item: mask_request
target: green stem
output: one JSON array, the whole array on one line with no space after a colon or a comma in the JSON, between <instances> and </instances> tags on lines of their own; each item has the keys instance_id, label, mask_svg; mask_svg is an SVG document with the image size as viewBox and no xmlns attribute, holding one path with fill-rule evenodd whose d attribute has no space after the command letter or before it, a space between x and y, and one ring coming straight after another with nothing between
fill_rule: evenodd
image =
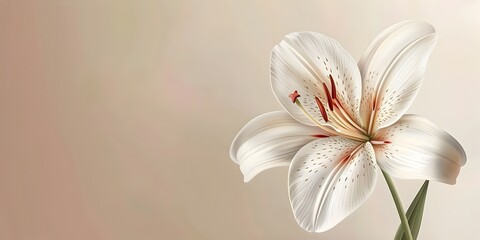
<instances>
[{"instance_id":1,"label":"green stem","mask_svg":"<svg viewBox=\"0 0 480 240\"><path fill-rule=\"evenodd\" d=\"M408 220L397 192L393 182L391 178L387 173L382 170L382 172L385 178L387 184L391 193L401 221L403 228L408 240L413 240L412 234L411 231Z\"/></svg>"}]
</instances>

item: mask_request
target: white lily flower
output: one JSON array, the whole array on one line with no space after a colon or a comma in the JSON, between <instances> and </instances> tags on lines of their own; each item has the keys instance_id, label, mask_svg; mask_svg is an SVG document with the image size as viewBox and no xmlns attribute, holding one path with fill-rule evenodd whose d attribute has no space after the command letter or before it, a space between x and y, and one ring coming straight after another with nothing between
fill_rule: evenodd
<instances>
[{"instance_id":1,"label":"white lily flower","mask_svg":"<svg viewBox=\"0 0 480 240\"><path fill-rule=\"evenodd\" d=\"M230 151L231 159L239 164L246 183L263 170L281 166L289 166L289 194L293 213L299 225L307 231L322 232L332 228L363 204L371 194L377 181L378 167L391 176L403 179L425 179L454 184L461 167L466 163L466 155L460 144L450 135L422 117L413 115L404 115L417 93L426 69L427 61L436 41L435 29L425 22L407 21L389 27L374 40L357 65L354 60L338 42L322 34L311 32L301 32L288 34L283 41L274 47L271 58L271 81L273 92L287 112L271 112L260 116L247 123L234 139Z\"/></svg>"}]
</instances>

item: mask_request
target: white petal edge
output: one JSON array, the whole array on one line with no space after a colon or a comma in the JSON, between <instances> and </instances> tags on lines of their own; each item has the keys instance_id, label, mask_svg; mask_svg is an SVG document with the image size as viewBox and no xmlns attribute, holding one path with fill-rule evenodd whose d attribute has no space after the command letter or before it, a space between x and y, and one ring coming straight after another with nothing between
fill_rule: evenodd
<instances>
[{"instance_id":1,"label":"white petal edge","mask_svg":"<svg viewBox=\"0 0 480 240\"><path fill-rule=\"evenodd\" d=\"M381 32L365 52L358 64L362 77L362 90L361 113L363 122L373 123L373 130L389 126L395 122L405 113L417 94L426 70L428 59L437 39L435 30L429 23L414 21L405 21L394 25ZM376 99L376 109L375 118L371 119L371 113L374 106L374 99Z\"/></svg>"},{"instance_id":2,"label":"white petal edge","mask_svg":"<svg viewBox=\"0 0 480 240\"><path fill-rule=\"evenodd\" d=\"M375 157L371 143L363 143L336 136L316 140L303 147L295 156L289 169L289 193L292 209L297 223L305 230L311 232L323 232L332 228L348 216L363 204L371 194L376 184L377 176ZM351 154L349 161L344 159Z\"/></svg>"},{"instance_id":3,"label":"white petal edge","mask_svg":"<svg viewBox=\"0 0 480 240\"><path fill-rule=\"evenodd\" d=\"M292 160L294 155L301 147L319 137L313 135L328 135L319 128L305 125L295 120L287 113L283 111L272 112L261 115L248 122L240 131L234 139L230 149L230 156L233 161L240 165L240 169L244 175L244 181L247 182L262 171L275 167L288 166Z\"/></svg>"},{"instance_id":4,"label":"white petal edge","mask_svg":"<svg viewBox=\"0 0 480 240\"><path fill-rule=\"evenodd\" d=\"M337 96L346 110L355 121L359 121L359 111L361 92L361 83L360 72L355 61L347 51L335 40L319 33L311 32L297 32L286 35L283 41L282 41L274 47L271 57L271 79L272 89L276 97L281 104L294 118L303 123L309 125L315 125L299 108L295 103L294 105L288 95L293 93L296 89L301 96L299 100L310 115L320 123L324 124L325 122L318 109L315 97L318 97L323 104L327 106L327 97L322 85L325 83L329 90L332 90L331 82L329 76L332 75L335 83ZM327 115L330 115L330 111L327 111Z\"/></svg>"},{"instance_id":5,"label":"white petal edge","mask_svg":"<svg viewBox=\"0 0 480 240\"><path fill-rule=\"evenodd\" d=\"M378 165L391 176L403 179L424 179L437 181L449 184L455 184L461 167L466 164L466 155L462 147L457 140L430 121L422 117L414 115L404 115L398 122L387 128L381 130L377 133L377 137L383 140L389 141L392 143L381 145L374 145Z\"/></svg>"}]
</instances>

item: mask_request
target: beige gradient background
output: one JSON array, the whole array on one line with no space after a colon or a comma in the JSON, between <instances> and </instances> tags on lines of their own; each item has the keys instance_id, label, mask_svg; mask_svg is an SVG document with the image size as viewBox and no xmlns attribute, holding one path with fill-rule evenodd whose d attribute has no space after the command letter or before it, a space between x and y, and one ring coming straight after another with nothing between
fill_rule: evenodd
<instances>
[{"instance_id":1,"label":"beige gradient background","mask_svg":"<svg viewBox=\"0 0 480 240\"><path fill-rule=\"evenodd\" d=\"M478 237L478 218L480 214L479 110L480 2L464 0L399 1L395 3L381 0L355 1L166 1L89 0L83 1L18 1L0 0L0 239L49 239L228 239L271 240L294 239L354 239L375 240L392 239L399 221L385 182L380 178L374 193L364 206L332 230L321 234L306 233L296 225L288 203L286 167L267 171L246 185L237 166L229 158L228 151L232 138L246 122L259 114L281 109L270 90L269 75L270 50L286 33L305 30L322 32L338 40L357 59L375 36L388 26L404 19L424 20L434 25L438 31L439 41L433 53L422 88L410 111L431 119L458 139L466 149L468 160L455 186L433 183L430 188L420 239L474 239ZM404 201L408 205L422 181L395 180Z\"/></svg>"}]
</instances>

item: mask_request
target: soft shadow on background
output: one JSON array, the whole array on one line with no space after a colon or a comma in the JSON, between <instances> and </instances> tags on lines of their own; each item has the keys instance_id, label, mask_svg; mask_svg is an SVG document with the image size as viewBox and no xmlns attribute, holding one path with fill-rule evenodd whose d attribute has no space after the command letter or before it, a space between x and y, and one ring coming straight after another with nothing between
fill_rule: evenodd
<instances>
[{"instance_id":1,"label":"soft shadow on background","mask_svg":"<svg viewBox=\"0 0 480 240\"><path fill-rule=\"evenodd\" d=\"M480 1L403 1L395 3L384 1L204 1L17 1L1 0L0 8L0 239L252 239L272 240L289 239L392 239L399 222L393 203L383 179L379 178L376 190L364 206L332 230L321 234L306 233L296 224L288 202L286 168L271 170L256 177L252 182L245 184L239 169L229 158L228 151L232 138L245 123L259 114L281 109L269 87L270 50L286 33L306 30L324 33L338 40L357 60L373 38L385 28L401 20L412 19L427 21L436 27L439 41L433 52L422 88L410 111L425 116L456 137L466 150L468 158L455 186L433 183L430 187L420 239L474 239L478 234L477 218L480 214L479 171L479 104ZM405 205L412 199L422 181L396 180Z\"/></svg>"}]
</instances>

